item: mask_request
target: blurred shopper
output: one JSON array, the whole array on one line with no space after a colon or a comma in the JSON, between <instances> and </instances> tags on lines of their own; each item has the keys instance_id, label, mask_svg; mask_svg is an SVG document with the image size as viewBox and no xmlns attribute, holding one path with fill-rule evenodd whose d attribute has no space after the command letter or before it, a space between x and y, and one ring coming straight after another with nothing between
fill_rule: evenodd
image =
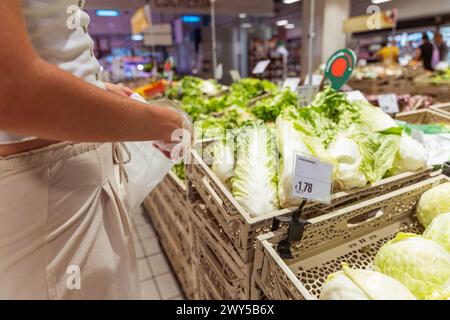
<instances>
[{"instance_id":1,"label":"blurred shopper","mask_svg":"<svg viewBox=\"0 0 450 320\"><path fill-rule=\"evenodd\" d=\"M447 44L444 39L442 34L438 32L438 33L435 34L434 40L434 44L437 49L439 53L439 61L442 62L447 62L448 60L448 48Z\"/></svg>"},{"instance_id":2,"label":"blurred shopper","mask_svg":"<svg viewBox=\"0 0 450 320\"><path fill-rule=\"evenodd\" d=\"M430 41L428 36L426 32L424 32L422 36L423 43L422 44L419 48L417 48L415 61L421 61L423 65L423 66L426 70L433 71L432 63L434 46L433 45Z\"/></svg>"},{"instance_id":3,"label":"blurred shopper","mask_svg":"<svg viewBox=\"0 0 450 320\"><path fill-rule=\"evenodd\" d=\"M395 40L392 40L388 45L388 41L384 41L382 45L382 48L376 54L378 58L380 58L384 65L389 66L393 65L398 64L399 60L400 51L397 45Z\"/></svg>"},{"instance_id":4,"label":"blurred shopper","mask_svg":"<svg viewBox=\"0 0 450 320\"><path fill-rule=\"evenodd\" d=\"M120 198L114 173L118 166L124 169L123 151L115 141L160 141L169 144L173 131L182 127L191 128L184 115L175 110L137 102L129 98L131 91L122 87L103 83L99 80L100 66L93 54L94 43L87 33L89 16L82 10L85 0L0 0L0 43L4 44L0 53L0 299L140 299L140 294L130 216Z\"/></svg>"}]
</instances>

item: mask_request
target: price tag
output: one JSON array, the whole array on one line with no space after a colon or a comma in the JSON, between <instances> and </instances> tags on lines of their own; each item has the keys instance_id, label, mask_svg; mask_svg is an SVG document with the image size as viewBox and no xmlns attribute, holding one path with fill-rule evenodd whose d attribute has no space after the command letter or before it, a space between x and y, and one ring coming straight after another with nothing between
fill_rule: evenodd
<instances>
[{"instance_id":1,"label":"price tag","mask_svg":"<svg viewBox=\"0 0 450 320\"><path fill-rule=\"evenodd\" d=\"M283 84L282 87L284 88L288 88L294 92L296 91L301 81L301 79L299 78L287 78Z\"/></svg>"},{"instance_id":2,"label":"price tag","mask_svg":"<svg viewBox=\"0 0 450 320\"><path fill-rule=\"evenodd\" d=\"M301 86L297 89L298 107L302 108L307 106L310 105L316 95L319 91L319 86L305 85Z\"/></svg>"},{"instance_id":3,"label":"price tag","mask_svg":"<svg viewBox=\"0 0 450 320\"><path fill-rule=\"evenodd\" d=\"M219 64L216 68L215 73L215 79L217 80L221 80L223 77L223 64Z\"/></svg>"},{"instance_id":4,"label":"price tag","mask_svg":"<svg viewBox=\"0 0 450 320\"><path fill-rule=\"evenodd\" d=\"M313 75L312 78L312 83L310 83L311 81L311 77L308 75L306 76L305 85L313 85L318 86L322 83L323 77L322 75Z\"/></svg>"},{"instance_id":5,"label":"price tag","mask_svg":"<svg viewBox=\"0 0 450 320\"><path fill-rule=\"evenodd\" d=\"M241 80L241 76L239 72L240 71L234 70L230 70L230 74L233 81L234 82L239 82Z\"/></svg>"},{"instance_id":6,"label":"price tag","mask_svg":"<svg viewBox=\"0 0 450 320\"><path fill-rule=\"evenodd\" d=\"M305 156L296 153L295 158L292 196L295 198L302 198L325 203L330 203L333 184L332 182L333 170L334 166L333 165L313 157Z\"/></svg>"},{"instance_id":7,"label":"price tag","mask_svg":"<svg viewBox=\"0 0 450 320\"><path fill-rule=\"evenodd\" d=\"M368 102L368 101L364 95L363 95L361 91L352 91L350 92L346 92L347 99L351 102L359 101L363 101Z\"/></svg>"},{"instance_id":8,"label":"price tag","mask_svg":"<svg viewBox=\"0 0 450 320\"><path fill-rule=\"evenodd\" d=\"M269 60L264 60L259 62L258 62L254 69L252 73L255 74L260 74L264 73L271 61Z\"/></svg>"},{"instance_id":9,"label":"price tag","mask_svg":"<svg viewBox=\"0 0 450 320\"><path fill-rule=\"evenodd\" d=\"M174 76L174 71L172 70L168 72L168 79L169 85L172 85Z\"/></svg>"},{"instance_id":10,"label":"price tag","mask_svg":"<svg viewBox=\"0 0 450 320\"><path fill-rule=\"evenodd\" d=\"M394 94L387 94L385 95L378 95L378 101L379 105L383 110L385 112L389 114L395 114L400 112L399 107L397 101L397 96Z\"/></svg>"}]
</instances>

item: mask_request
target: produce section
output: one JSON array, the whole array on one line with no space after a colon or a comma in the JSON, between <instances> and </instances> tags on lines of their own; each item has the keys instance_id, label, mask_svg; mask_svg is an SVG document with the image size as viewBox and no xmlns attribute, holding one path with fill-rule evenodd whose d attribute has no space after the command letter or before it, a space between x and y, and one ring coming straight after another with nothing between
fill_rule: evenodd
<instances>
[{"instance_id":1,"label":"produce section","mask_svg":"<svg viewBox=\"0 0 450 320\"><path fill-rule=\"evenodd\" d=\"M63 0L0 1L0 25L12 32L0 32L0 42L6 44L0 55L0 300L167 300L150 308L171 318L282 318L306 314L310 305L315 316L323 311L365 317L371 309L387 314L385 308L371 308L357 314L352 301L350 311L316 307L318 303L349 300L408 300L408 308L393 306L405 317L414 312L414 300L420 300L420 309L438 311L422 304L450 299L450 0L391 0Z\"/></svg>"},{"instance_id":2,"label":"produce section","mask_svg":"<svg viewBox=\"0 0 450 320\"><path fill-rule=\"evenodd\" d=\"M285 268L274 265L262 256L267 255L267 243L271 246L270 255L276 255L276 244L286 236L287 228L271 233L275 220L290 217L303 200L301 198L292 198L293 170L296 152L333 163L333 189L331 204L309 202L303 207L302 217L313 224L305 227L305 232L298 246L294 241L291 248L295 261L297 258L295 251L304 245L311 246L312 251L327 256L318 249L326 243L338 245L339 236L348 241L348 233L353 240L353 230L360 237L371 239L370 234L387 224L392 238L399 234L394 242L415 239L410 233L417 234L420 242L433 237L439 247L445 237L446 227L435 227L446 215L436 217L433 229L427 229L422 239L426 226L399 227L399 224L388 225L398 219L385 212L375 215L372 203L383 203L391 212L406 199L401 191L424 185L436 185L436 181L446 181L442 175L437 178L445 158L450 159L447 137L450 131L450 118L433 107L418 111L400 113L394 118L362 98L349 100L345 94L327 87L317 93L309 105L299 108L300 94L259 79L243 79L223 89L217 82L189 77L181 80L168 91L168 96L178 99L181 107L199 122L196 125L195 147L192 152L192 162L176 166L177 180L187 191L177 196L191 203L181 210L191 220L193 234L191 249L186 249L184 255L189 257L194 274L191 278L196 294L188 296L193 299L349 299L358 297L366 299L442 299L448 293L438 285L433 292L422 293L374 264L373 271L368 270L383 245L391 239L384 233L385 242L379 242L370 250L372 259L361 264L353 259L337 259L327 271L317 271L322 275L313 292L296 294L297 283L291 284L291 275L283 275ZM337 228L337 218L342 213L354 227L325 241L311 234L317 220L320 228ZM408 198L407 215L403 209L395 214L402 218L422 220L423 206ZM153 193L148 201L149 214L154 215L155 211L150 202L163 201L159 192ZM367 289L364 281L377 281L387 287L384 288ZM279 278L286 292L274 291L272 280ZM426 141L441 141L433 156ZM277 264L290 263L293 261L274 258ZM450 210L442 207L433 210L442 214ZM366 289L347 292L349 286ZM417 134L421 132L424 138L417 141ZM326 289L322 295L320 290L324 284ZM320 235L328 234L314 229ZM446 195L449 191L442 185ZM420 200L428 197L426 192ZM166 209L169 210L170 202L167 202Z\"/></svg>"}]
</instances>

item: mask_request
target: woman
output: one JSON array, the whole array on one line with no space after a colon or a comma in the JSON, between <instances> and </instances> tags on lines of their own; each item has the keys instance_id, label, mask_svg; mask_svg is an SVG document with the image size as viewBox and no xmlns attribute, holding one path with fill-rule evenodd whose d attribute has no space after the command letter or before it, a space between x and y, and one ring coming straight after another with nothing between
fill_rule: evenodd
<instances>
[{"instance_id":1,"label":"woman","mask_svg":"<svg viewBox=\"0 0 450 320\"><path fill-rule=\"evenodd\" d=\"M382 48L377 52L376 56L380 58L383 63L387 66L395 65L398 64L399 60L400 51L397 45L395 40L392 40L390 46L388 46L388 41L384 41L382 45Z\"/></svg>"},{"instance_id":2,"label":"woman","mask_svg":"<svg viewBox=\"0 0 450 320\"><path fill-rule=\"evenodd\" d=\"M110 141L161 141L169 144L173 130L189 126L181 114L174 110L140 103L128 98L130 91L114 85L105 85L99 81L100 67L93 54L93 42L87 33L89 16L81 10L85 0L9 0L0 2L0 145L0 299L132 299L141 297L136 275L136 261L131 234L130 218L119 199L114 174L118 150ZM93 140L97 143L80 143Z\"/></svg>"},{"instance_id":3,"label":"woman","mask_svg":"<svg viewBox=\"0 0 450 320\"><path fill-rule=\"evenodd\" d=\"M439 53L439 61L442 62L447 62L448 60L448 47L446 42L443 36L440 32L437 32L435 35L434 39L434 43Z\"/></svg>"},{"instance_id":4,"label":"woman","mask_svg":"<svg viewBox=\"0 0 450 320\"><path fill-rule=\"evenodd\" d=\"M432 64L433 51L434 49L433 45L430 41L428 36L426 32L424 32L422 36L422 38L423 42L421 46L417 48L416 56L415 60L417 61L421 61L423 64L424 69L430 71L434 71Z\"/></svg>"}]
</instances>

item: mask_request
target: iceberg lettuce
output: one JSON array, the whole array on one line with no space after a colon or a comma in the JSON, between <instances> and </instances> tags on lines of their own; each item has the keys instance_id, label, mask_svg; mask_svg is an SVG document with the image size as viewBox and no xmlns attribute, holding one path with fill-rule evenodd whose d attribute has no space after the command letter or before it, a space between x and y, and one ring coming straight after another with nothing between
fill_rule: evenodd
<instances>
[{"instance_id":1,"label":"iceberg lettuce","mask_svg":"<svg viewBox=\"0 0 450 320\"><path fill-rule=\"evenodd\" d=\"M442 214L436 217L431 224L424 233L424 237L437 243L440 245L450 253L450 213Z\"/></svg>"},{"instance_id":2,"label":"iceberg lettuce","mask_svg":"<svg viewBox=\"0 0 450 320\"><path fill-rule=\"evenodd\" d=\"M321 292L320 300L416 300L413 294L403 285L398 281L388 276L381 273L369 270L359 270L351 269L347 264L343 264L342 271L336 273L329 276Z\"/></svg>"},{"instance_id":3,"label":"iceberg lettuce","mask_svg":"<svg viewBox=\"0 0 450 320\"><path fill-rule=\"evenodd\" d=\"M424 227L428 227L436 216L450 212L450 182L448 183L444 183L429 190L422 195L419 201L417 208L417 217L421 223Z\"/></svg>"},{"instance_id":4,"label":"iceberg lettuce","mask_svg":"<svg viewBox=\"0 0 450 320\"><path fill-rule=\"evenodd\" d=\"M432 295L437 292L442 292L445 288L446 283L450 280L450 254L439 245L434 242L423 237L412 234L399 233L395 238L383 246L377 254L373 262L374 270L381 272L398 280L405 286L419 299L424 299Z\"/></svg>"}]
</instances>

